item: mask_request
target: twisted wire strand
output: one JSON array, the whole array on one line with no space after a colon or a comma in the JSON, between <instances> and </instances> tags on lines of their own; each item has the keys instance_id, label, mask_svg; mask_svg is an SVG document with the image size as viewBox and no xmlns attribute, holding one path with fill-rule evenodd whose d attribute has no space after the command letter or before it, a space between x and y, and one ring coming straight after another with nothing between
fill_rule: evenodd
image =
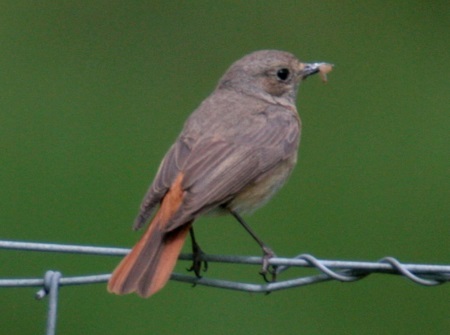
<instances>
[{"instance_id":1,"label":"twisted wire strand","mask_svg":"<svg viewBox=\"0 0 450 335\"><path fill-rule=\"evenodd\" d=\"M259 284L248 283L210 278L200 278L184 274L172 273L171 280L210 287L249 292L265 293L309 285L334 280L345 282L352 282L363 278L372 273L397 274L409 279L415 283L426 286L436 286L450 281L450 265L410 264L404 264L392 257L385 257L376 262L362 262L335 260L321 260L309 254L301 254L292 258L272 258L268 260L277 275L293 267L308 267L317 269L320 273L315 275L300 277L274 282ZM0 287L41 287L34 297L40 300L47 296L49 297L47 319L46 335L55 335L57 316L59 287L66 285L80 285L107 282L112 274L65 277L58 271L48 270L43 278L30 278L0 279ZM36 243L0 240L0 249L8 249L30 251L68 253L111 256L123 256L129 253L130 249L43 243ZM263 261L262 257L246 256L208 255L204 254L202 257L204 261L222 263L261 265ZM193 261L194 256L190 254L180 254L179 260Z\"/></svg>"},{"instance_id":2,"label":"twisted wire strand","mask_svg":"<svg viewBox=\"0 0 450 335\"><path fill-rule=\"evenodd\" d=\"M291 267L309 267L316 268L321 274L284 280L271 283L257 284L246 283L210 278L198 278L188 275L175 273L171 275L172 280L199 285L252 292L267 292L296 287L332 280L347 282L359 280L372 273L384 273L401 275L420 285L431 286L439 285L450 281L450 265L410 264L404 264L392 257L386 257L376 262L362 262L335 260L321 260L309 254L301 254L292 258L270 258L269 264L276 267L277 275ZM122 256L127 254L131 249L88 246L10 241L0 241L0 248L9 249L46 252L55 252L113 256ZM208 262L261 265L262 257L248 256L204 255L204 260ZM105 282L110 278L109 274L68 277L59 276L58 285L76 285ZM44 286L44 290L39 290L38 295L45 295L46 280L41 278L0 279L0 287ZM182 254L178 259L192 261L192 254Z\"/></svg>"}]
</instances>

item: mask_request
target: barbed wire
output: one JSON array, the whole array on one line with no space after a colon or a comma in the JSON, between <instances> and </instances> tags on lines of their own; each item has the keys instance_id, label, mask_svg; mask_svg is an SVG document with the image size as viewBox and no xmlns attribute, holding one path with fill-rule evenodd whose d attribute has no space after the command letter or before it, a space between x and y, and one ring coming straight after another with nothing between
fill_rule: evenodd
<instances>
[{"instance_id":1,"label":"barbed wire","mask_svg":"<svg viewBox=\"0 0 450 335\"><path fill-rule=\"evenodd\" d=\"M345 282L351 282L359 280L373 273L400 275L419 285L430 286L436 286L450 281L450 265L439 265L402 263L393 257L385 257L375 262L328 260L319 259L309 254L301 254L292 258L286 258L274 257L269 260L269 264L275 267L277 275L292 267L306 267L318 269L319 274L300 277L274 282L257 284L202 277L198 278L194 276L176 273L171 274L171 280L198 285L249 292L261 292L265 293L334 280ZM56 326L58 295L59 286L91 284L107 282L111 275L105 274L65 277L58 271L48 270L42 278L22 278L0 279L0 287L42 287L36 294L37 300L49 296L49 304L46 334L51 335L56 334ZM0 249L6 249L28 251L50 252L113 256L124 256L131 250L126 248L103 247L12 241L0 240ZM201 258L210 263L223 263L261 265L263 257L248 256L210 255L204 254ZM179 260L192 261L192 254L181 254Z\"/></svg>"}]
</instances>

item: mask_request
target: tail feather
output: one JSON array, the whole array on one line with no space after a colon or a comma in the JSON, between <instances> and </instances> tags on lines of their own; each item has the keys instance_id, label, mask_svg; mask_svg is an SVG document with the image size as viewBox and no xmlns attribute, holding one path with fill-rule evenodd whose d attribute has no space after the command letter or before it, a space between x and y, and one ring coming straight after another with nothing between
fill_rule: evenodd
<instances>
[{"instance_id":1,"label":"tail feather","mask_svg":"<svg viewBox=\"0 0 450 335\"><path fill-rule=\"evenodd\" d=\"M129 254L125 257L114 271L108 284L108 291L120 295L135 292L143 297L148 297L155 293L163 287L169 279L181 250L190 227L191 223L186 224L176 230L167 233L163 231L162 223L159 216L157 215L142 238L135 246Z\"/></svg>"},{"instance_id":2,"label":"tail feather","mask_svg":"<svg viewBox=\"0 0 450 335\"><path fill-rule=\"evenodd\" d=\"M182 203L183 191L181 187L181 183L183 175L179 174L163 201L159 210L139 242L135 245L131 251L121 262L114 271L108 283L108 291L117 294L125 294L135 292L143 297L147 297L155 293L163 287L169 279L185 240L187 234L192 224L192 220L171 231L167 231L166 228L171 218Z\"/></svg>"},{"instance_id":3,"label":"tail feather","mask_svg":"<svg viewBox=\"0 0 450 335\"><path fill-rule=\"evenodd\" d=\"M137 287L137 293L143 297L147 297L155 293L163 287L169 279L182 248L188 232L191 226L191 223L185 225L167 234L163 237L161 246L159 248L154 261L149 264L140 278Z\"/></svg>"}]
</instances>

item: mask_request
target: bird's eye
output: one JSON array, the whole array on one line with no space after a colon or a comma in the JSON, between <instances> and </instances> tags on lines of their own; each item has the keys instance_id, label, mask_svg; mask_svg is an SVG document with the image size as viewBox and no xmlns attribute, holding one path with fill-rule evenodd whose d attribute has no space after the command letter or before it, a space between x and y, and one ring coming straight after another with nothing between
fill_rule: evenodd
<instances>
[{"instance_id":1,"label":"bird's eye","mask_svg":"<svg viewBox=\"0 0 450 335\"><path fill-rule=\"evenodd\" d=\"M289 77L290 73L289 69L285 68L283 68L278 70L276 76L277 74L277 76L280 80L284 81Z\"/></svg>"}]
</instances>

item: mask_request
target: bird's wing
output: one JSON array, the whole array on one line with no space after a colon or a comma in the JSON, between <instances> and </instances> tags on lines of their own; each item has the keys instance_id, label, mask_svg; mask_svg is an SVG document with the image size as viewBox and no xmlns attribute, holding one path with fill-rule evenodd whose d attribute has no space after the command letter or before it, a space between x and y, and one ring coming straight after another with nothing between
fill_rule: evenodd
<instances>
[{"instance_id":1,"label":"bird's wing","mask_svg":"<svg viewBox=\"0 0 450 335\"><path fill-rule=\"evenodd\" d=\"M190 152L190 141L186 138L180 137L172 146L167 153L161 163L154 179L142 201L140 208L140 212L136 218L133 227L136 230L142 228L151 216L158 205L171 186L177 176L180 172Z\"/></svg>"},{"instance_id":2,"label":"bird's wing","mask_svg":"<svg viewBox=\"0 0 450 335\"><path fill-rule=\"evenodd\" d=\"M211 137L200 138L185 159L185 163L181 170L183 174L182 187L185 191L182 204L166 228L169 232L211 208L229 201L237 194L260 176L291 156L297 150L299 138L299 121L296 115L283 107L270 106L256 116L254 125L233 138L225 138L217 134Z\"/></svg>"}]
</instances>

